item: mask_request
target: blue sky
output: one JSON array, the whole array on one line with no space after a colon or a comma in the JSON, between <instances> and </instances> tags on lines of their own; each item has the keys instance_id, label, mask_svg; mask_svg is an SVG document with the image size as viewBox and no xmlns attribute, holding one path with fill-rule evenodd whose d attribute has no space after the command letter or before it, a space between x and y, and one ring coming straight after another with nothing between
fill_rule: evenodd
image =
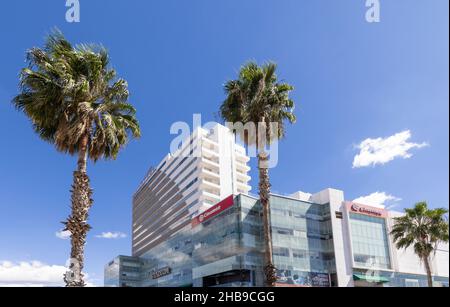
<instances>
[{"instance_id":1,"label":"blue sky","mask_svg":"<svg viewBox=\"0 0 450 307\"><path fill-rule=\"evenodd\" d=\"M41 268L59 276L59 266L64 265L69 252L69 241L54 236L69 212L69 191L76 159L58 153L34 134L27 119L10 105L10 100L17 92L18 74L24 63L26 49L43 44L45 35L55 26L61 29L71 42L100 42L109 49L113 65L121 76L129 81L132 102L138 110L143 137L129 144L116 161L101 162L89 165L95 201L90 220L92 227L86 249L86 269L93 283L102 285L103 265L118 254L130 254L131 196L149 167L158 163L169 150L169 143L175 137L168 132L174 121L192 122L192 113L201 113L205 121L213 119L224 96L222 85L227 80L235 77L240 65L251 59L261 62L272 60L278 63L279 77L296 86L291 98L296 100L298 123L288 128L287 137L280 145L279 165L271 171L273 190L287 194L298 190L315 192L327 187L342 189L349 200L379 192L401 199L394 202L397 210L426 199L432 207L448 207L449 191L449 81L448 0L381 0L381 23L366 23L364 0L238 0L217 1L197 0L131 1L81 0L81 23L66 23L64 1L24 1L3 2L0 14L1 44L0 55L0 138L2 142L0 153L0 257L4 267L22 269ZM352 167L355 156L359 154L358 144L366 139L367 150L377 150L377 155L363 158L365 167ZM127 238L109 239L96 238L103 232L122 232ZM24 283L25 279L0 276L0 283ZM255 193L257 183L254 178L251 182ZM371 162L386 161L372 166Z\"/></svg>"}]
</instances>

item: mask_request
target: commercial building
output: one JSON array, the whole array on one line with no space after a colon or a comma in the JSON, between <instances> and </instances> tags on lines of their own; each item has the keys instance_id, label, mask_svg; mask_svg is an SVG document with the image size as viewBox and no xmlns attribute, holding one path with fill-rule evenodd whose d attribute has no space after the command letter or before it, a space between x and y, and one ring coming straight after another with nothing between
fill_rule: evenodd
<instances>
[{"instance_id":1,"label":"commercial building","mask_svg":"<svg viewBox=\"0 0 450 307\"><path fill-rule=\"evenodd\" d=\"M192 134L190 149L184 148L172 156L167 156L156 169L151 171L134 195L133 202L133 256L118 256L105 267L105 286L142 287L263 286L263 229L259 199L249 195L247 158L242 147L234 144L233 137L225 127L218 125L212 131L198 130ZM289 196L271 195L270 202L271 206L270 215L273 250L273 260L278 272L277 286L357 287L362 286L427 286L427 281L424 268L412 250L397 250L389 234L394 221L401 213L386 210L383 206L375 207L345 201L343 190L327 189L315 194L297 192ZM449 286L449 254L448 245L439 246L432 262L435 286ZM191 151L201 147L201 153L196 157L181 155L185 149Z\"/></svg>"},{"instance_id":2,"label":"commercial building","mask_svg":"<svg viewBox=\"0 0 450 307\"><path fill-rule=\"evenodd\" d=\"M229 195L249 192L251 188L248 184L250 177L247 173L251 168L246 164L249 160L243 147L235 143L233 134L225 127L218 124L208 130L200 127L195 130L192 135L181 143L179 148L164 158L157 167L150 170L133 197L132 256L140 256L164 242L169 238L190 225L192 217L207 209Z\"/></svg>"}]
</instances>

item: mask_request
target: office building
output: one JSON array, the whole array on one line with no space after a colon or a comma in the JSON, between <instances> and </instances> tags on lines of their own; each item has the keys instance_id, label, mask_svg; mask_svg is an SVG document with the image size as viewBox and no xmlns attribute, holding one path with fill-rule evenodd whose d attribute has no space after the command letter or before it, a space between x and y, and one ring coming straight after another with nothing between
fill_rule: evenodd
<instances>
[{"instance_id":1,"label":"office building","mask_svg":"<svg viewBox=\"0 0 450 307\"><path fill-rule=\"evenodd\" d=\"M341 190L328 189L313 195L299 193L289 196L271 195L271 220L273 247L273 260L278 272L278 286L357 287L377 286L412 287L427 286L424 266L411 249L397 250L389 233L394 219L402 213L345 201ZM192 219L189 226L176 233L173 237L139 257L118 257L105 267L105 286L263 286L263 228L261 224L261 208L257 198L243 194L234 196L230 196ZM441 245L432 259L433 279L436 286L448 286L449 258L448 245Z\"/></svg>"},{"instance_id":2,"label":"office building","mask_svg":"<svg viewBox=\"0 0 450 307\"><path fill-rule=\"evenodd\" d=\"M217 124L210 130L199 128L171 155L167 155L158 166L150 171L133 196L132 214L132 256L118 256L105 266L105 286L138 287L158 287L263 286L263 256L264 250L261 208L258 198L250 195L248 158L243 147L236 144L230 130ZM403 213L386 210L383 206L374 207L345 201L344 192L336 189L327 189L314 194L297 192L288 196L272 194L270 200L270 216L273 251L273 261L278 273L277 286L305 287L369 287L409 287L428 286L425 269L411 248L398 251L390 235L394 219ZM432 260L433 280L436 286L449 286L449 250L446 244L439 246Z\"/></svg>"},{"instance_id":3,"label":"office building","mask_svg":"<svg viewBox=\"0 0 450 307\"><path fill-rule=\"evenodd\" d=\"M156 168L152 168L139 187L133 197L132 223L132 256L140 256L167 240L190 225L192 217L209 208L227 196L233 194L248 193L251 188L248 184L250 177L247 173L251 168L246 164L249 160L245 153L245 149L236 143L233 135L229 129L218 124L211 129L197 128L188 139L184 141L178 149L164 158Z\"/></svg>"}]
</instances>

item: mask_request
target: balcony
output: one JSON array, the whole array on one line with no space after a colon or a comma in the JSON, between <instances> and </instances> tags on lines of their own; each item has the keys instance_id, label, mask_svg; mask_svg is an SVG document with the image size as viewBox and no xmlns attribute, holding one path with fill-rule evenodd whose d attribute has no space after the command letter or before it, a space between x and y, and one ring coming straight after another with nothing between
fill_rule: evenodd
<instances>
[{"instance_id":1,"label":"balcony","mask_svg":"<svg viewBox=\"0 0 450 307\"><path fill-rule=\"evenodd\" d=\"M241 151L241 150L236 149L235 154L236 159L239 161L244 162L244 163L249 162L250 159L251 158L246 155L245 150Z\"/></svg>"},{"instance_id":2,"label":"balcony","mask_svg":"<svg viewBox=\"0 0 450 307\"><path fill-rule=\"evenodd\" d=\"M209 149L207 150L213 151L217 153L218 153L219 149L219 145L214 140L208 139L207 139L204 137L201 139L203 140L205 139L207 140L205 142L202 142L202 148Z\"/></svg>"},{"instance_id":3,"label":"balcony","mask_svg":"<svg viewBox=\"0 0 450 307\"><path fill-rule=\"evenodd\" d=\"M238 171L239 170L240 170L246 173L246 172L250 171L250 167L246 164L238 161L237 160L235 164Z\"/></svg>"},{"instance_id":4,"label":"balcony","mask_svg":"<svg viewBox=\"0 0 450 307\"><path fill-rule=\"evenodd\" d=\"M238 180L245 182L249 182L247 181L251 180L251 177L245 173L241 172L238 170L236 173L237 177L237 181Z\"/></svg>"},{"instance_id":5,"label":"balcony","mask_svg":"<svg viewBox=\"0 0 450 307\"><path fill-rule=\"evenodd\" d=\"M216 170L212 168L207 167L203 167L200 171L199 176L203 178L204 177L209 176L215 178L220 178L220 174L219 170Z\"/></svg>"},{"instance_id":6,"label":"balcony","mask_svg":"<svg viewBox=\"0 0 450 307\"><path fill-rule=\"evenodd\" d=\"M220 192L220 180L206 177L202 179L202 183L211 187L214 188L218 189Z\"/></svg>"},{"instance_id":7,"label":"balcony","mask_svg":"<svg viewBox=\"0 0 450 307\"><path fill-rule=\"evenodd\" d=\"M237 181L237 189L240 190L245 191L246 193L251 190L251 186L249 185L245 182L238 180Z\"/></svg>"},{"instance_id":8,"label":"balcony","mask_svg":"<svg viewBox=\"0 0 450 307\"><path fill-rule=\"evenodd\" d=\"M208 148L204 146L202 148L202 152L203 156L211 158L219 157L219 155L218 151L217 151L213 149Z\"/></svg>"},{"instance_id":9,"label":"balcony","mask_svg":"<svg viewBox=\"0 0 450 307\"><path fill-rule=\"evenodd\" d=\"M200 193L200 195L199 200L207 203L216 204L221 200L220 197L220 195L215 191L207 189L203 189Z\"/></svg>"},{"instance_id":10,"label":"balcony","mask_svg":"<svg viewBox=\"0 0 450 307\"><path fill-rule=\"evenodd\" d=\"M210 168L216 168L218 170L220 168L218 159L215 159L203 156L201 159L201 161L202 165L206 166Z\"/></svg>"},{"instance_id":11,"label":"balcony","mask_svg":"<svg viewBox=\"0 0 450 307\"><path fill-rule=\"evenodd\" d=\"M217 147L219 146L217 142L209 137L208 136L204 136L203 135L202 140L205 144L211 144Z\"/></svg>"}]
</instances>

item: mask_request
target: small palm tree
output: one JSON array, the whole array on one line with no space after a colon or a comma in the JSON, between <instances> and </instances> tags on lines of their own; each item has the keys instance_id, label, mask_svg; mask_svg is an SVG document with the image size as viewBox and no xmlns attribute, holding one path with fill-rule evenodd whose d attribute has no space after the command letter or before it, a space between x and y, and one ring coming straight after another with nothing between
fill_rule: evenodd
<instances>
[{"instance_id":1,"label":"small palm tree","mask_svg":"<svg viewBox=\"0 0 450 307\"><path fill-rule=\"evenodd\" d=\"M418 202L413 209L405 209L405 215L394 219L394 224L391 233L398 249L405 248L405 249L413 245L414 251L424 265L427 273L428 286L433 287L432 270L430 262L432 254L436 251L438 244L449 242L449 226L446 215L449 211L443 208L429 209L426 202Z\"/></svg>"},{"instance_id":2,"label":"small palm tree","mask_svg":"<svg viewBox=\"0 0 450 307\"><path fill-rule=\"evenodd\" d=\"M225 85L226 99L220 107L220 115L226 122L247 124L251 123L256 129L254 137L247 133L243 139L246 145L255 145L259 148L258 157L259 179L259 192L260 200L263 210L264 240L265 247L264 268L266 286L273 286L277 279L272 254L272 244L270 222L270 205L269 201L270 185L267 162L269 157L264 150L263 142L259 136L266 136L267 143L283 137L285 133L284 124L286 120L293 123L297 120L293 112L294 102L288 97L293 88L290 84L278 82L276 74L276 65L271 62L260 67L252 61L241 68L238 79L229 81ZM279 124L275 132L271 128L271 123Z\"/></svg>"},{"instance_id":3,"label":"small palm tree","mask_svg":"<svg viewBox=\"0 0 450 307\"><path fill-rule=\"evenodd\" d=\"M90 229L87 219L89 210L93 202L89 179L86 172L88 158L95 162L100 159L115 159L119 151L127 142L130 137L140 137L140 129L133 106L128 103L128 86L125 80L116 78L116 72L109 67L109 55L103 47L95 45L84 45L72 46L58 30L48 36L44 49L33 48L27 52L28 67L23 69L20 74L20 92L13 100L13 104L30 118L35 132L44 140L54 144L57 150L72 155L78 155L77 169L73 172L73 180L71 202L71 214L64 223L65 229L71 233L71 262L69 270L64 277L66 286L71 287L85 286L82 270L84 265L84 249L87 233Z\"/></svg>"}]
</instances>

